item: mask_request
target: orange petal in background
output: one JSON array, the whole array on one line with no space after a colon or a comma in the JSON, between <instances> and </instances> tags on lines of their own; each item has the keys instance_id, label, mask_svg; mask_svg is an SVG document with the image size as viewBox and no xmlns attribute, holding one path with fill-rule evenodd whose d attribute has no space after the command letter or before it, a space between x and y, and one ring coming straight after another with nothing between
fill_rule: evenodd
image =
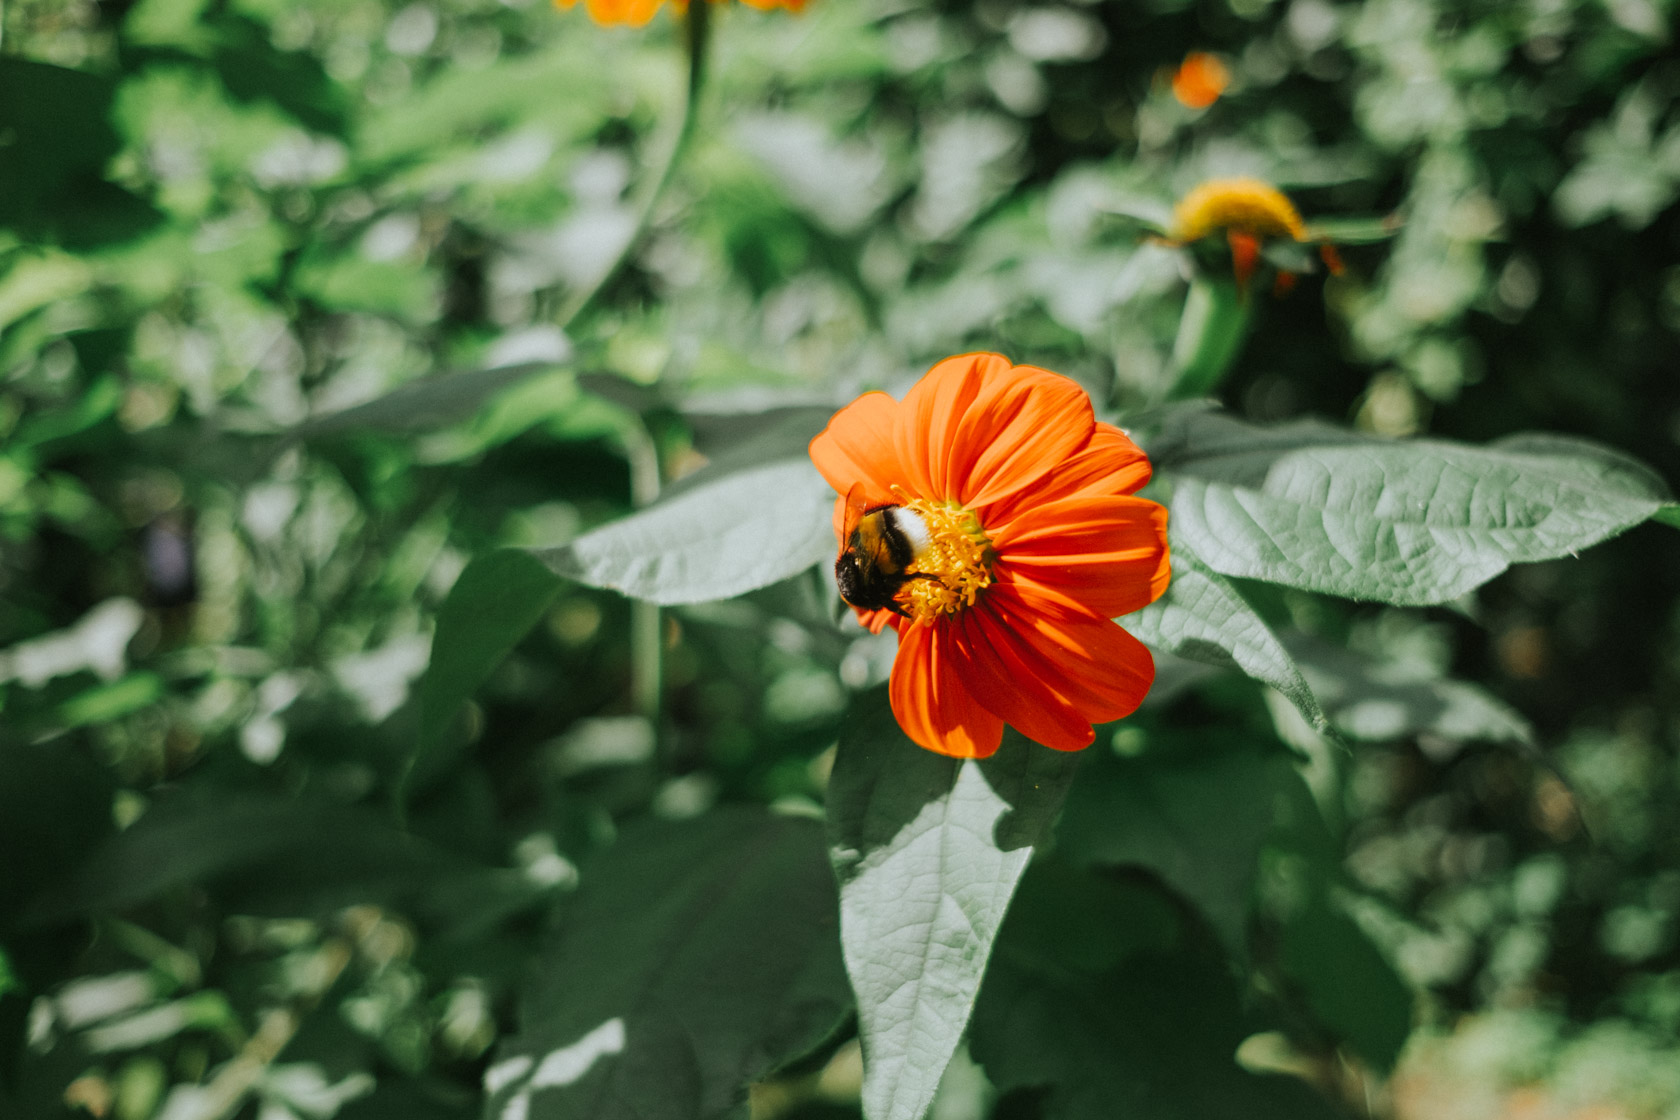
<instances>
[{"instance_id":1,"label":"orange petal in background","mask_svg":"<svg viewBox=\"0 0 1680 1120\"><path fill-rule=\"evenodd\" d=\"M1187 55L1173 76L1172 89L1175 98L1188 108L1204 109L1214 104L1230 84L1230 70L1217 55L1205 52L1193 52Z\"/></svg>"}]
</instances>

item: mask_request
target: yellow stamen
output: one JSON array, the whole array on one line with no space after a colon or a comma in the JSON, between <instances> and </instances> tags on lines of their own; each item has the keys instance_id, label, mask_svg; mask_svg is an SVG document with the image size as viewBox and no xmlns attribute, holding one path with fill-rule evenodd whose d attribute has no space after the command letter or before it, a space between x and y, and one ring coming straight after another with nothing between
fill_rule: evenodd
<instances>
[{"instance_id":1,"label":"yellow stamen","mask_svg":"<svg viewBox=\"0 0 1680 1120\"><path fill-rule=\"evenodd\" d=\"M907 509L919 515L928 527L929 543L908 570L913 575L934 577L909 580L898 594L899 602L911 616L927 622L972 606L979 592L992 583L991 565L996 556L975 514L957 506L917 499L904 503Z\"/></svg>"}]
</instances>

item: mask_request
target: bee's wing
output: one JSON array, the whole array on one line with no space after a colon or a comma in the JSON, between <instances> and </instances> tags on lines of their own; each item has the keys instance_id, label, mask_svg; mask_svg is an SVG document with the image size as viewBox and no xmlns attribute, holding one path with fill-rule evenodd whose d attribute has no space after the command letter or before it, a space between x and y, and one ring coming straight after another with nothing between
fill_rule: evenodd
<instances>
[{"instance_id":1,"label":"bee's wing","mask_svg":"<svg viewBox=\"0 0 1680 1120\"><path fill-rule=\"evenodd\" d=\"M845 513L840 540L842 550L848 547L853 533L862 518L870 509L871 505L863 483L858 481L852 485L846 496Z\"/></svg>"}]
</instances>

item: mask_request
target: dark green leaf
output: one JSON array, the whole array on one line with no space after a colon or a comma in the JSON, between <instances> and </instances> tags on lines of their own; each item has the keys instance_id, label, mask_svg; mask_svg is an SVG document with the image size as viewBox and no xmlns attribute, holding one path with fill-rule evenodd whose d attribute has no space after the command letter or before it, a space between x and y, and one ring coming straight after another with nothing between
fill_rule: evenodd
<instances>
[{"instance_id":1,"label":"dark green leaf","mask_svg":"<svg viewBox=\"0 0 1680 1120\"><path fill-rule=\"evenodd\" d=\"M1676 528L1680 528L1680 503L1669 502L1662 506L1654 516L1654 519L1666 525Z\"/></svg>"},{"instance_id":2,"label":"dark green leaf","mask_svg":"<svg viewBox=\"0 0 1680 1120\"><path fill-rule=\"evenodd\" d=\"M115 89L110 81L94 74L8 56L0 57L0 136L5 158L0 159L0 223L28 236L54 240L78 248L131 237L156 224L159 215L151 206L106 180L105 169L122 145L109 119Z\"/></svg>"},{"instance_id":3,"label":"dark green leaf","mask_svg":"<svg viewBox=\"0 0 1680 1120\"><path fill-rule=\"evenodd\" d=\"M1310 725L1323 732L1330 729L1318 700L1292 658L1259 615L1230 582L1200 562L1191 546L1175 533L1170 538L1173 574L1166 594L1155 603L1121 620L1126 628L1151 647L1190 660L1239 671L1274 688L1297 708Z\"/></svg>"},{"instance_id":4,"label":"dark green leaf","mask_svg":"<svg viewBox=\"0 0 1680 1120\"><path fill-rule=\"evenodd\" d=\"M1122 759L1106 752L1094 755L1071 796L1057 833L1069 858L1091 866L1143 866L1197 906L1233 957L1246 958L1248 917L1262 843L1273 827L1277 798L1294 777L1287 757L1223 737L1198 749L1176 749L1156 743L1139 758Z\"/></svg>"},{"instance_id":5,"label":"dark green leaf","mask_svg":"<svg viewBox=\"0 0 1680 1120\"><path fill-rule=\"evenodd\" d=\"M1411 1031L1413 996L1406 984L1346 909L1340 845L1328 829L1310 791L1299 775L1291 774L1282 794L1284 824L1264 856L1259 909L1271 925L1283 971L1322 1029L1378 1069L1386 1072L1393 1066Z\"/></svg>"},{"instance_id":6,"label":"dark green leaf","mask_svg":"<svg viewBox=\"0 0 1680 1120\"><path fill-rule=\"evenodd\" d=\"M1668 498L1667 489L1642 465L1584 441L1547 437L1516 437L1481 448L1428 440L1393 442L1361 438L1308 423L1262 430L1212 412L1180 412L1153 447L1157 464L1170 480L1174 529L1214 571L1352 598L1415 606L1447 602L1479 586L1515 562L1537 561L1574 553L1650 518Z\"/></svg>"},{"instance_id":7,"label":"dark green leaf","mask_svg":"<svg viewBox=\"0 0 1680 1120\"><path fill-rule=\"evenodd\" d=\"M802 457L750 468L682 490L635 514L591 532L564 546L536 553L558 573L588 585L620 591L628 596L664 604L690 603L730 597L788 578L831 556L836 548L830 516L834 495L807 458Z\"/></svg>"},{"instance_id":8,"label":"dark green leaf","mask_svg":"<svg viewBox=\"0 0 1680 1120\"><path fill-rule=\"evenodd\" d=\"M427 759L438 747L462 703L470 697L508 653L542 618L563 586L562 581L527 552L503 549L477 558L463 570L439 611L429 664L419 686L421 730L415 766L424 770Z\"/></svg>"},{"instance_id":9,"label":"dark green leaf","mask_svg":"<svg viewBox=\"0 0 1680 1120\"><path fill-rule=\"evenodd\" d=\"M391 827L382 817L359 808L316 801L276 799L250 793L232 794L200 787L196 793L162 799L126 830L111 837L58 888L42 898L28 915L35 922L51 922L77 916L119 913L184 885L218 886L229 905L250 913L321 914L352 903L402 903L418 916L456 927L480 925L486 912L499 916L528 903L538 892L519 873L483 868Z\"/></svg>"},{"instance_id":10,"label":"dark green leaf","mask_svg":"<svg viewBox=\"0 0 1680 1120\"><path fill-rule=\"evenodd\" d=\"M528 1115L534 1120L688 1120L745 1114L746 1085L811 1049L836 1029L850 1004L838 948L834 882L823 860L820 828L815 823L738 807L687 823L650 823L627 831L611 849L584 869L581 886L522 998L519 1034L505 1044L486 1076L486 1120Z\"/></svg>"},{"instance_id":11,"label":"dark green leaf","mask_svg":"<svg viewBox=\"0 0 1680 1120\"><path fill-rule=\"evenodd\" d=\"M1043 1114L1051 1120L1332 1120L1338 1113L1299 1080L1245 1072L1233 1059L1239 1043L1261 1024L1251 1023L1227 965L1174 928L1147 891L1097 876L1056 874L1055 892L1034 892L1039 905L1010 915L975 1012L969 1048L999 1090L1044 1089ZM1092 941L1124 947L1117 960L1089 952ZM1042 873L1036 865L1023 885L1024 896Z\"/></svg>"},{"instance_id":12,"label":"dark green leaf","mask_svg":"<svg viewBox=\"0 0 1680 1120\"><path fill-rule=\"evenodd\" d=\"M1008 733L999 754L985 761L953 760L921 749L905 737L892 718L883 688L859 697L843 733L828 794L831 855L841 887L841 933L848 972L857 998L865 1067L863 1109L869 1120L921 1120L966 1026L994 940L1018 880L1066 794L1079 756L1054 752Z\"/></svg>"}]
</instances>

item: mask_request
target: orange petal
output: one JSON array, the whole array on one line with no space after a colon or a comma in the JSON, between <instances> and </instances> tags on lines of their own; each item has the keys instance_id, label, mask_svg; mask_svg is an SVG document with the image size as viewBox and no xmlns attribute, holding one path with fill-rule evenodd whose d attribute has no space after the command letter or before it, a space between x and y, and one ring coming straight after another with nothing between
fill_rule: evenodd
<instances>
[{"instance_id":1,"label":"orange petal","mask_svg":"<svg viewBox=\"0 0 1680 1120\"><path fill-rule=\"evenodd\" d=\"M1060 683L1019 632L991 611L987 603L962 612L953 619L955 638L950 656L982 705L1032 740L1057 750L1074 751L1089 746L1095 736L1089 719L1059 689Z\"/></svg>"},{"instance_id":2,"label":"orange petal","mask_svg":"<svg viewBox=\"0 0 1680 1120\"><path fill-rule=\"evenodd\" d=\"M1128 715L1143 701L1154 679L1154 660L1147 647L1109 619L1024 594L1021 590L1004 583L989 588L983 609L997 621L995 634L1013 635L1012 647L1025 673L1055 682L1055 688L1092 723L1106 722Z\"/></svg>"},{"instance_id":3,"label":"orange petal","mask_svg":"<svg viewBox=\"0 0 1680 1120\"><path fill-rule=\"evenodd\" d=\"M1127 614L1155 601L1166 589L1170 576L1166 533L1167 509L1154 502L1131 496L1073 497L1028 508L992 536L999 558L996 572L998 581L1015 583L1024 598L1042 592L1064 603L1080 607L1106 618Z\"/></svg>"},{"instance_id":4,"label":"orange petal","mask_svg":"<svg viewBox=\"0 0 1680 1120\"><path fill-rule=\"evenodd\" d=\"M1126 495L1134 493L1148 482L1151 476L1151 466L1146 456L1120 429L1105 423L1097 423L1085 447L1064 462L1056 466L1028 493L992 509L993 518L1000 524L1012 517L1016 508L1046 503L1073 496Z\"/></svg>"},{"instance_id":5,"label":"orange petal","mask_svg":"<svg viewBox=\"0 0 1680 1120\"><path fill-rule=\"evenodd\" d=\"M905 396L893 436L906 483L916 496L941 501L956 497L949 485L952 476L967 467L953 462L953 444L967 430L969 410L988 384L1008 379L1011 367L1007 359L997 354L979 353L951 357L935 365Z\"/></svg>"},{"instance_id":6,"label":"orange petal","mask_svg":"<svg viewBox=\"0 0 1680 1120\"><path fill-rule=\"evenodd\" d=\"M836 532L844 525L845 496L855 484L862 483L871 502L891 501L891 487L904 481L903 471L891 437L899 404L883 392L871 392L861 397L835 414L823 432L811 441L809 452L813 462L825 479L841 496L836 513Z\"/></svg>"},{"instance_id":7,"label":"orange petal","mask_svg":"<svg viewBox=\"0 0 1680 1120\"><path fill-rule=\"evenodd\" d=\"M1226 233L1233 260L1233 271L1238 287L1246 290L1247 284L1258 264L1260 257L1261 242L1254 234L1232 228Z\"/></svg>"},{"instance_id":8,"label":"orange petal","mask_svg":"<svg viewBox=\"0 0 1680 1120\"><path fill-rule=\"evenodd\" d=\"M941 754L962 758L985 758L995 753L1001 742L1003 721L979 705L955 669L951 656L950 636L946 624L915 623L899 627L899 647L893 666L889 690L892 709L903 731L920 746Z\"/></svg>"},{"instance_id":9,"label":"orange petal","mask_svg":"<svg viewBox=\"0 0 1680 1120\"><path fill-rule=\"evenodd\" d=\"M970 408L949 462L955 501L979 513L983 524L989 524L993 510L1053 472L1089 442L1095 423L1090 400L1084 389L1069 379L1031 366L1012 368L1007 378L989 386Z\"/></svg>"}]
</instances>

